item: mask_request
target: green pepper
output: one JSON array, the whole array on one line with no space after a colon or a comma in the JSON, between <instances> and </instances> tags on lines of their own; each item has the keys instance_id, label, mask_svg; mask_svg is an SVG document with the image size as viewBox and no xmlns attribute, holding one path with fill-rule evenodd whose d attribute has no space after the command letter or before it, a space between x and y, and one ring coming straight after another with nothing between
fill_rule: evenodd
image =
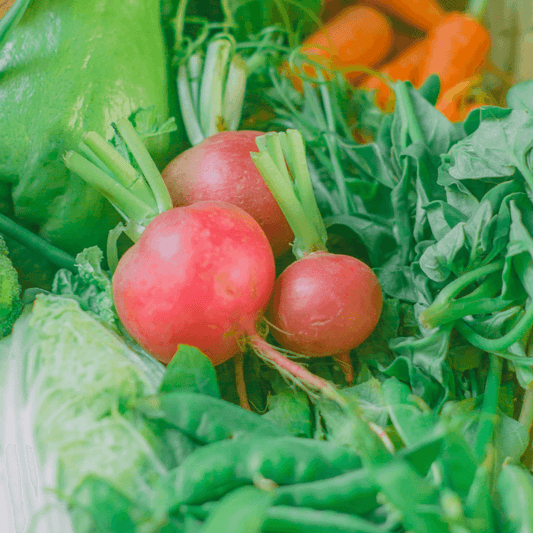
<instances>
[{"instance_id":1,"label":"green pepper","mask_svg":"<svg viewBox=\"0 0 533 533\"><path fill-rule=\"evenodd\" d=\"M66 169L61 158L68 149L76 149L85 131L94 130L110 139L112 134L111 122L131 114L139 108L153 108L163 122L169 115L168 60L160 21L159 0L129 0L124 2L113 0L41 0L32 2L0 51L0 181L11 182L15 214L21 221L38 229L43 237L64 250L74 254L84 248L96 244L103 246L108 232L119 220L115 210L100 194ZM151 137L146 143L156 162L168 155L169 136Z\"/></svg>"}]
</instances>

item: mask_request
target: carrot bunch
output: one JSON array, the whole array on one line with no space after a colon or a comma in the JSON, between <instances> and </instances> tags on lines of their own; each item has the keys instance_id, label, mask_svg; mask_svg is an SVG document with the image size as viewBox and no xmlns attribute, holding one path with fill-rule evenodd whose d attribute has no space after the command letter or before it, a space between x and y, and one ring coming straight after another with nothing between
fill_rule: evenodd
<instances>
[{"instance_id":1,"label":"carrot bunch","mask_svg":"<svg viewBox=\"0 0 533 533\"><path fill-rule=\"evenodd\" d=\"M358 3L339 12L318 31L306 40L302 50L330 59L334 58L329 67L344 71L349 81L367 90L375 90L377 106L390 112L394 104L394 96L387 81L408 80L417 88L432 74L437 74L441 82L441 90L437 107L452 121L460 120L471 108L488 103L486 96L479 91L479 74L486 65L491 44L490 35L479 19L484 6L482 2L476 2L476 13L452 11L447 13L436 0L365 0L365 5ZM390 51L395 39L393 30L387 16L394 17L425 33L424 37L417 40L394 56L390 61L380 65ZM379 24L372 26L366 34L359 25L364 23L363 18L380 20ZM362 79L361 72L366 67L376 68L379 64L379 73ZM365 15L359 20L352 19L347 15L358 12ZM314 74L313 70L307 70L305 74Z\"/></svg>"},{"instance_id":2,"label":"carrot bunch","mask_svg":"<svg viewBox=\"0 0 533 533\"><path fill-rule=\"evenodd\" d=\"M428 24L427 17L423 16L418 27L424 25L427 32L425 37L412 45L380 69L381 74L393 81L400 80L410 80L416 88L432 74L437 74L441 82L440 96L436 107L452 121L462 120L469 110L477 106L487 103L486 98L473 97L471 91L479 85L479 75L486 64L491 45L490 34L477 17L469 13L452 11L433 18L433 25ZM376 89L376 103L383 109L390 108L393 103L393 95L388 85L377 76L367 78L361 85L364 89ZM406 7L418 3L411 0L406 0ZM370 0L377 3L382 0ZM432 0L423 0L426 4Z\"/></svg>"},{"instance_id":3,"label":"carrot bunch","mask_svg":"<svg viewBox=\"0 0 533 533\"><path fill-rule=\"evenodd\" d=\"M326 80L332 71L339 70L356 70L360 67L372 67L385 58L391 47L393 39L392 25L386 16L372 7L360 5L353 5L343 9L303 42L301 52L310 59L313 64L304 64L301 69L292 67L291 71L293 83L298 90L302 89L301 79L302 71L305 76L313 78L317 76L315 65L319 67ZM348 74L348 78L353 82L362 79L361 71Z\"/></svg>"}]
</instances>

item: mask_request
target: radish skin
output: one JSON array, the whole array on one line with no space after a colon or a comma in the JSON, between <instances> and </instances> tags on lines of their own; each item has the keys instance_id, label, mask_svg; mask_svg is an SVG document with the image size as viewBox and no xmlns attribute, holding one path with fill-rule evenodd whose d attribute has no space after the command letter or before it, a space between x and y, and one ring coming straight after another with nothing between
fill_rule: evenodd
<instances>
[{"instance_id":1,"label":"radish skin","mask_svg":"<svg viewBox=\"0 0 533 533\"><path fill-rule=\"evenodd\" d=\"M376 275L366 264L352 257L320 251L309 254L290 265L276 281L272 298L267 313L267 317L274 327L270 330L273 337L286 349L309 356L318 357L336 355L346 363L345 354L363 342L374 329L380 317L382 306L382 292Z\"/></svg>"},{"instance_id":2,"label":"radish skin","mask_svg":"<svg viewBox=\"0 0 533 533\"><path fill-rule=\"evenodd\" d=\"M256 323L261 317L270 297L275 277L274 257L266 236L252 217L238 207L222 202L199 202L189 206L170 210L159 215L149 224L139 240L121 257L113 278L113 294L118 315L129 333L148 351L164 363L168 363L174 355L179 344L190 344L200 349L216 365L222 363L241 351L243 337L256 332Z\"/></svg>"},{"instance_id":3,"label":"radish skin","mask_svg":"<svg viewBox=\"0 0 533 533\"><path fill-rule=\"evenodd\" d=\"M242 130L240 131L224 131L211 136L182 153L172 160L162 172L162 176L168 189L174 206L190 205L199 201L224 201L235 205L246 211L258 222L268 238L276 258L290 249L294 235L281 210L250 157L250 151L257 151L255 139L265 132Z\"/></svg>"}]
</instances>

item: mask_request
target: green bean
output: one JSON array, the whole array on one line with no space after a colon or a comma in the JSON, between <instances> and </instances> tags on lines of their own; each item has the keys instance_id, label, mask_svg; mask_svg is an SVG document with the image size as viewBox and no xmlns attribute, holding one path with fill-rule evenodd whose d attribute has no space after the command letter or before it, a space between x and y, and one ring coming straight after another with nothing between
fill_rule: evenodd
<instances>
[{"instance_id":1,"label":"green bean","mask_svg":"<svg viewBox=\"0 0 533 533\"><path fill-rule=\"evenodd\" d=\"M186 458L183 463L161 479L156 490L155 504L167 509L172 509L181 504L197 504L218 498L237 487L252 483L259 479L266 478L280 485L308 482L335 476L361 467L361 461L352 451L329 442L293 437L274 437L268 438L256 436L235 440L231 440L210 444L198 449Z\"/></svg>"},{"instance_id":2,"label":"green bean","mask_svg":"<svg viewBox=\"0 0 533 533\"><path fill-rule=\"evenodd\" d=\"M262 525L266 518L266 513L273 497L269 493L249 486L244 486L230 493L222 499L216 508L208 517L201 532L204 533L219 533L227 530L228 524L231 524L231 533L260 533Z\"/></svg>"},{"instance_id":3,"label":"green bean","mask_svg":"<svg viewBox=\"0 0 533 533\"><path fill-rule=\"evenodd\" d=\"M268 509L266 519L262 529L262 533L383 533L387 530L362 518L333 511L316 510L312 509L281 506L276 506Z\"/></svg>"},{"instance_id":4,"label":"green bean","mask_svg":"<svg viewBox=\"0 0 533 533\"><path fill-rule=\"evenodd\" d=\"M497 484L497 491L500 499L500 503L502 514L502 522L505 526L504 531L510 533L533 533L533 477L528 471L518 465L508 464L503 468L498 477Z\"/></svg>"},{"instance_id":5,"label":"green bean","mask_svg":"<svg viewBox=\"0 0 533 533\"><path fill-rule=\"evenodd\" d=\"M140 400L134 406L151 418L162 418L198 442L206 444L238 437L252 433L259 433L270 436L279 436L288 435L287 431L274 423L258 415L229 402L207 395L196 393L175 391L168 393L163 393Z\"/></svg>"},{"instance_id":6,"label":"green bean","mask_svg":"<svg viewBox=\"0 0 533 533\"><path fill-rule=\"evenodd\" d=\"M275 505L290 505L300 507L306 507L339 511L352 514L365 514L375 509L378 505L376 498L379 489L373 481L373 477L368 470L361 468L341 475L322 480L285 486L276 490Z\"/></svg>"}]
</instances>

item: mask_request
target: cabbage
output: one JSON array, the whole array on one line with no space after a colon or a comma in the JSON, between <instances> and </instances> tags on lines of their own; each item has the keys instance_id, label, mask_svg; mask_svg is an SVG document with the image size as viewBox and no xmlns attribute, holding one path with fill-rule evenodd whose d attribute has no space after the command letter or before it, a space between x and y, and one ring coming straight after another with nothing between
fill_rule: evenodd
<instances>
[{"instance_id":1,"label":"cabbage","mask_svg":"<svg viewBox=\"0 0 533 533\"><path fill-rule=\"evenodd\" d=\"M157 392L165 368L152 360L146 373L136 362L141 358L114 330L93 313L84 311L76 299L52 294L38 294L32 307L26 306L11 335L0 341L0 383L1 387L0 422L0 531L48 533L95 530L92 518L74 505L76 492L88 477L102 478L141 508L149 501L151 489L158 478L168 470L169 463L163 444L147 421L134 410L127 407L137 398Z\"/></svg>"}]
</instances>

